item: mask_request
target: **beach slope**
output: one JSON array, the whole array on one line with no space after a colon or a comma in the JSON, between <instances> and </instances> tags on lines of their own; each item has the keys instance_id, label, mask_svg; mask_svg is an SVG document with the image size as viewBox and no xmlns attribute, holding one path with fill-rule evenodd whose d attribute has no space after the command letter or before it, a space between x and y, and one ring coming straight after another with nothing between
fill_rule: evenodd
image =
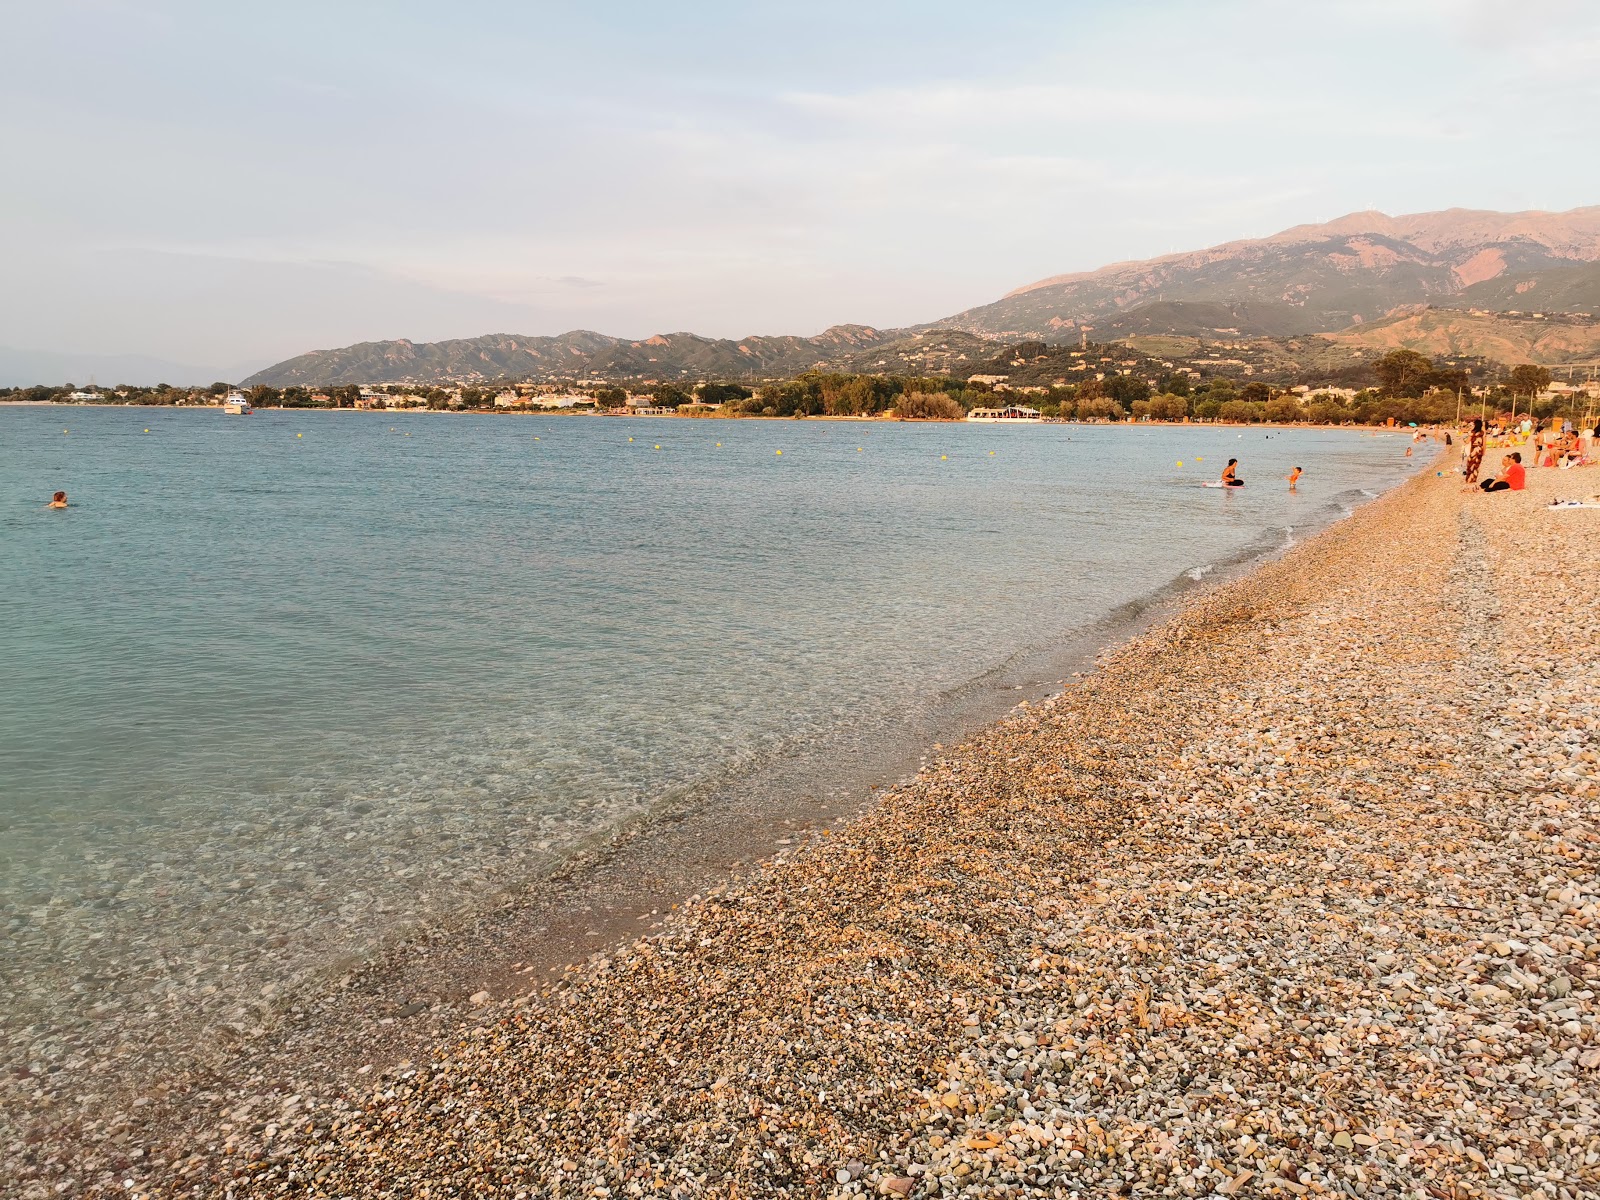
<instances>
[{"instance_id":1,"label":"beach slope","mask_svg":"<svg viewBox=\"0 0 1600 1200\"><path fill-rule=\"evenodd\" d=\"M1450 477L1421 476L1242 580L1212 590L1044 705L1024 709L944 756L866 815L761 872L689 902L661 932L572 971L559 988L487 1009L480 1028L346 1104L288 1107L162 1159L155 1170L178 1192L230 1186L237 1196L1160 1195L1587 1196L1600 1186L1600 1029L1596 1022L1600 770L1599 513L1542 507L1572 474L1547 471L1522 494L1462 495Z\"/></svg>"}]
</instances>

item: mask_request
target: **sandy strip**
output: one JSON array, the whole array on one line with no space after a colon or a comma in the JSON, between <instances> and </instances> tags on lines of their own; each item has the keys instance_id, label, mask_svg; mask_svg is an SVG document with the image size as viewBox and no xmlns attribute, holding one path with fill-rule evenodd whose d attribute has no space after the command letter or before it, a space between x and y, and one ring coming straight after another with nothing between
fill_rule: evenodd
<instances>
[{"instance_id":1,"label":"sandy strip","mask_svg":"<svg viewBox=\"0 0 1600 1200\"><path fill-rule=\"evenodd\" d=\"M868 814L767 870L699 897L654 934L572 972L560 987L485 1008L481 1026L350 1102L290 1101L270 1112L240 1111L210 1140L144 1158L119 1194L383 1196L1152 1195L1592 1196L1600 1185L1600 1026L1597 1021L1600 824L1600 513L1545 511L1543 501L1573 491L1574 472L1535 471L1527 493L1462 496L1451 479L1423 476L1107 657L1094 676L956 748Z\"/></svg>"}]
</instances>

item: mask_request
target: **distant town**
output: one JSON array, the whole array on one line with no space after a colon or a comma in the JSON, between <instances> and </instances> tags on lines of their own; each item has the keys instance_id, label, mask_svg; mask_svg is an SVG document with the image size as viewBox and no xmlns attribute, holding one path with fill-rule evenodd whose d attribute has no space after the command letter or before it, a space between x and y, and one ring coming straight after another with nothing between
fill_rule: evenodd
<instances>
[{"instance_id":1,"label":"distant town","mask_svg":"<svg viewBox=\"0 0 1600 1200\"><path fill-rule=\"evenodd\" d=\"M1477 359L1435 359L1402 349L1350 367L1321 382L1286 382L1268 344L1260 340L1192 345L1190 339L1146 337L1113 344L1082 343L1076 347L1028 341L1009 347L973 373L914 375L813 371L766 381L595 379L404 382L280 388L259 384L242 388L220 381L202 388L71 385L0 389L0 399L12 402L220 407L243 400L252 408L463 411L618 416L952 420L1002 413L1043 420L1341 424L1438 423L1452 421L1468 410L1585 418L1600 402L1600 382L1592 377L1557 379L1549 368L1528 364L1510 367Z\"/></svg>"}]
</instances>

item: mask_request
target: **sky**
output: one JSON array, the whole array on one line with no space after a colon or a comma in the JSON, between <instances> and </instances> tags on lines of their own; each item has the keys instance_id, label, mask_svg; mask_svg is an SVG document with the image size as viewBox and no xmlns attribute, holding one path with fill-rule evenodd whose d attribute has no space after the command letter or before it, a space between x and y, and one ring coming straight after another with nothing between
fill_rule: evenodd
<instances>
[{"instance_id":1,"label":"sky","mask_svg":"<svg viewBox=\"0 0 1600 1200\"><path fill-rule=\"evenodd\" d=\"M365 340L557 333L581 327L633 338L685 329L712 336L816 332L842 321L889 327L936 320L1045 276L1254 236L1356 210L1563 209L1600 202L1593 114L1600 111L1600 6L1586 0L1259 0L1048 2L577 3L119 0L0 0L7 52L0 76L0 348L65 355L138 355L236 373L305 351Z\"/></svg>"}]
</instances>

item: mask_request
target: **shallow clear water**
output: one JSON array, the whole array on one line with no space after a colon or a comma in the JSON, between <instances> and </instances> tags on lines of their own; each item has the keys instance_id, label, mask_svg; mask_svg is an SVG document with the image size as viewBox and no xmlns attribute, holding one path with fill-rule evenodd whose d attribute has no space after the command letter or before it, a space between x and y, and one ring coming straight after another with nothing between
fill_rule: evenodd
<instances>
[{"instance_id":1,"label":"shallow clear water","mask_svg":"<svg viewBox=\"0 0 1600 1200\"><path fill-rule=\"evenodd\" d=\"M129 1035L178 1011L250 1023L276 990L414 919L442 917L537 870L560 850L698 780L963 685L1024 646L1050 643L1209 565L1267 550L1331 520L1408 473L1405 435L1186 427L984 426L264 412L245 418L203 411L0 408L0 913L5 923L0 1023L42 1046L109 1023ZM1198 488L1233 454L1250 485L1238 493ZM1307 468L1297 496L1280 481L1292 464ZM42 508L55 488L69 490L72 509Z\"/></svg>"}]
</instances>

